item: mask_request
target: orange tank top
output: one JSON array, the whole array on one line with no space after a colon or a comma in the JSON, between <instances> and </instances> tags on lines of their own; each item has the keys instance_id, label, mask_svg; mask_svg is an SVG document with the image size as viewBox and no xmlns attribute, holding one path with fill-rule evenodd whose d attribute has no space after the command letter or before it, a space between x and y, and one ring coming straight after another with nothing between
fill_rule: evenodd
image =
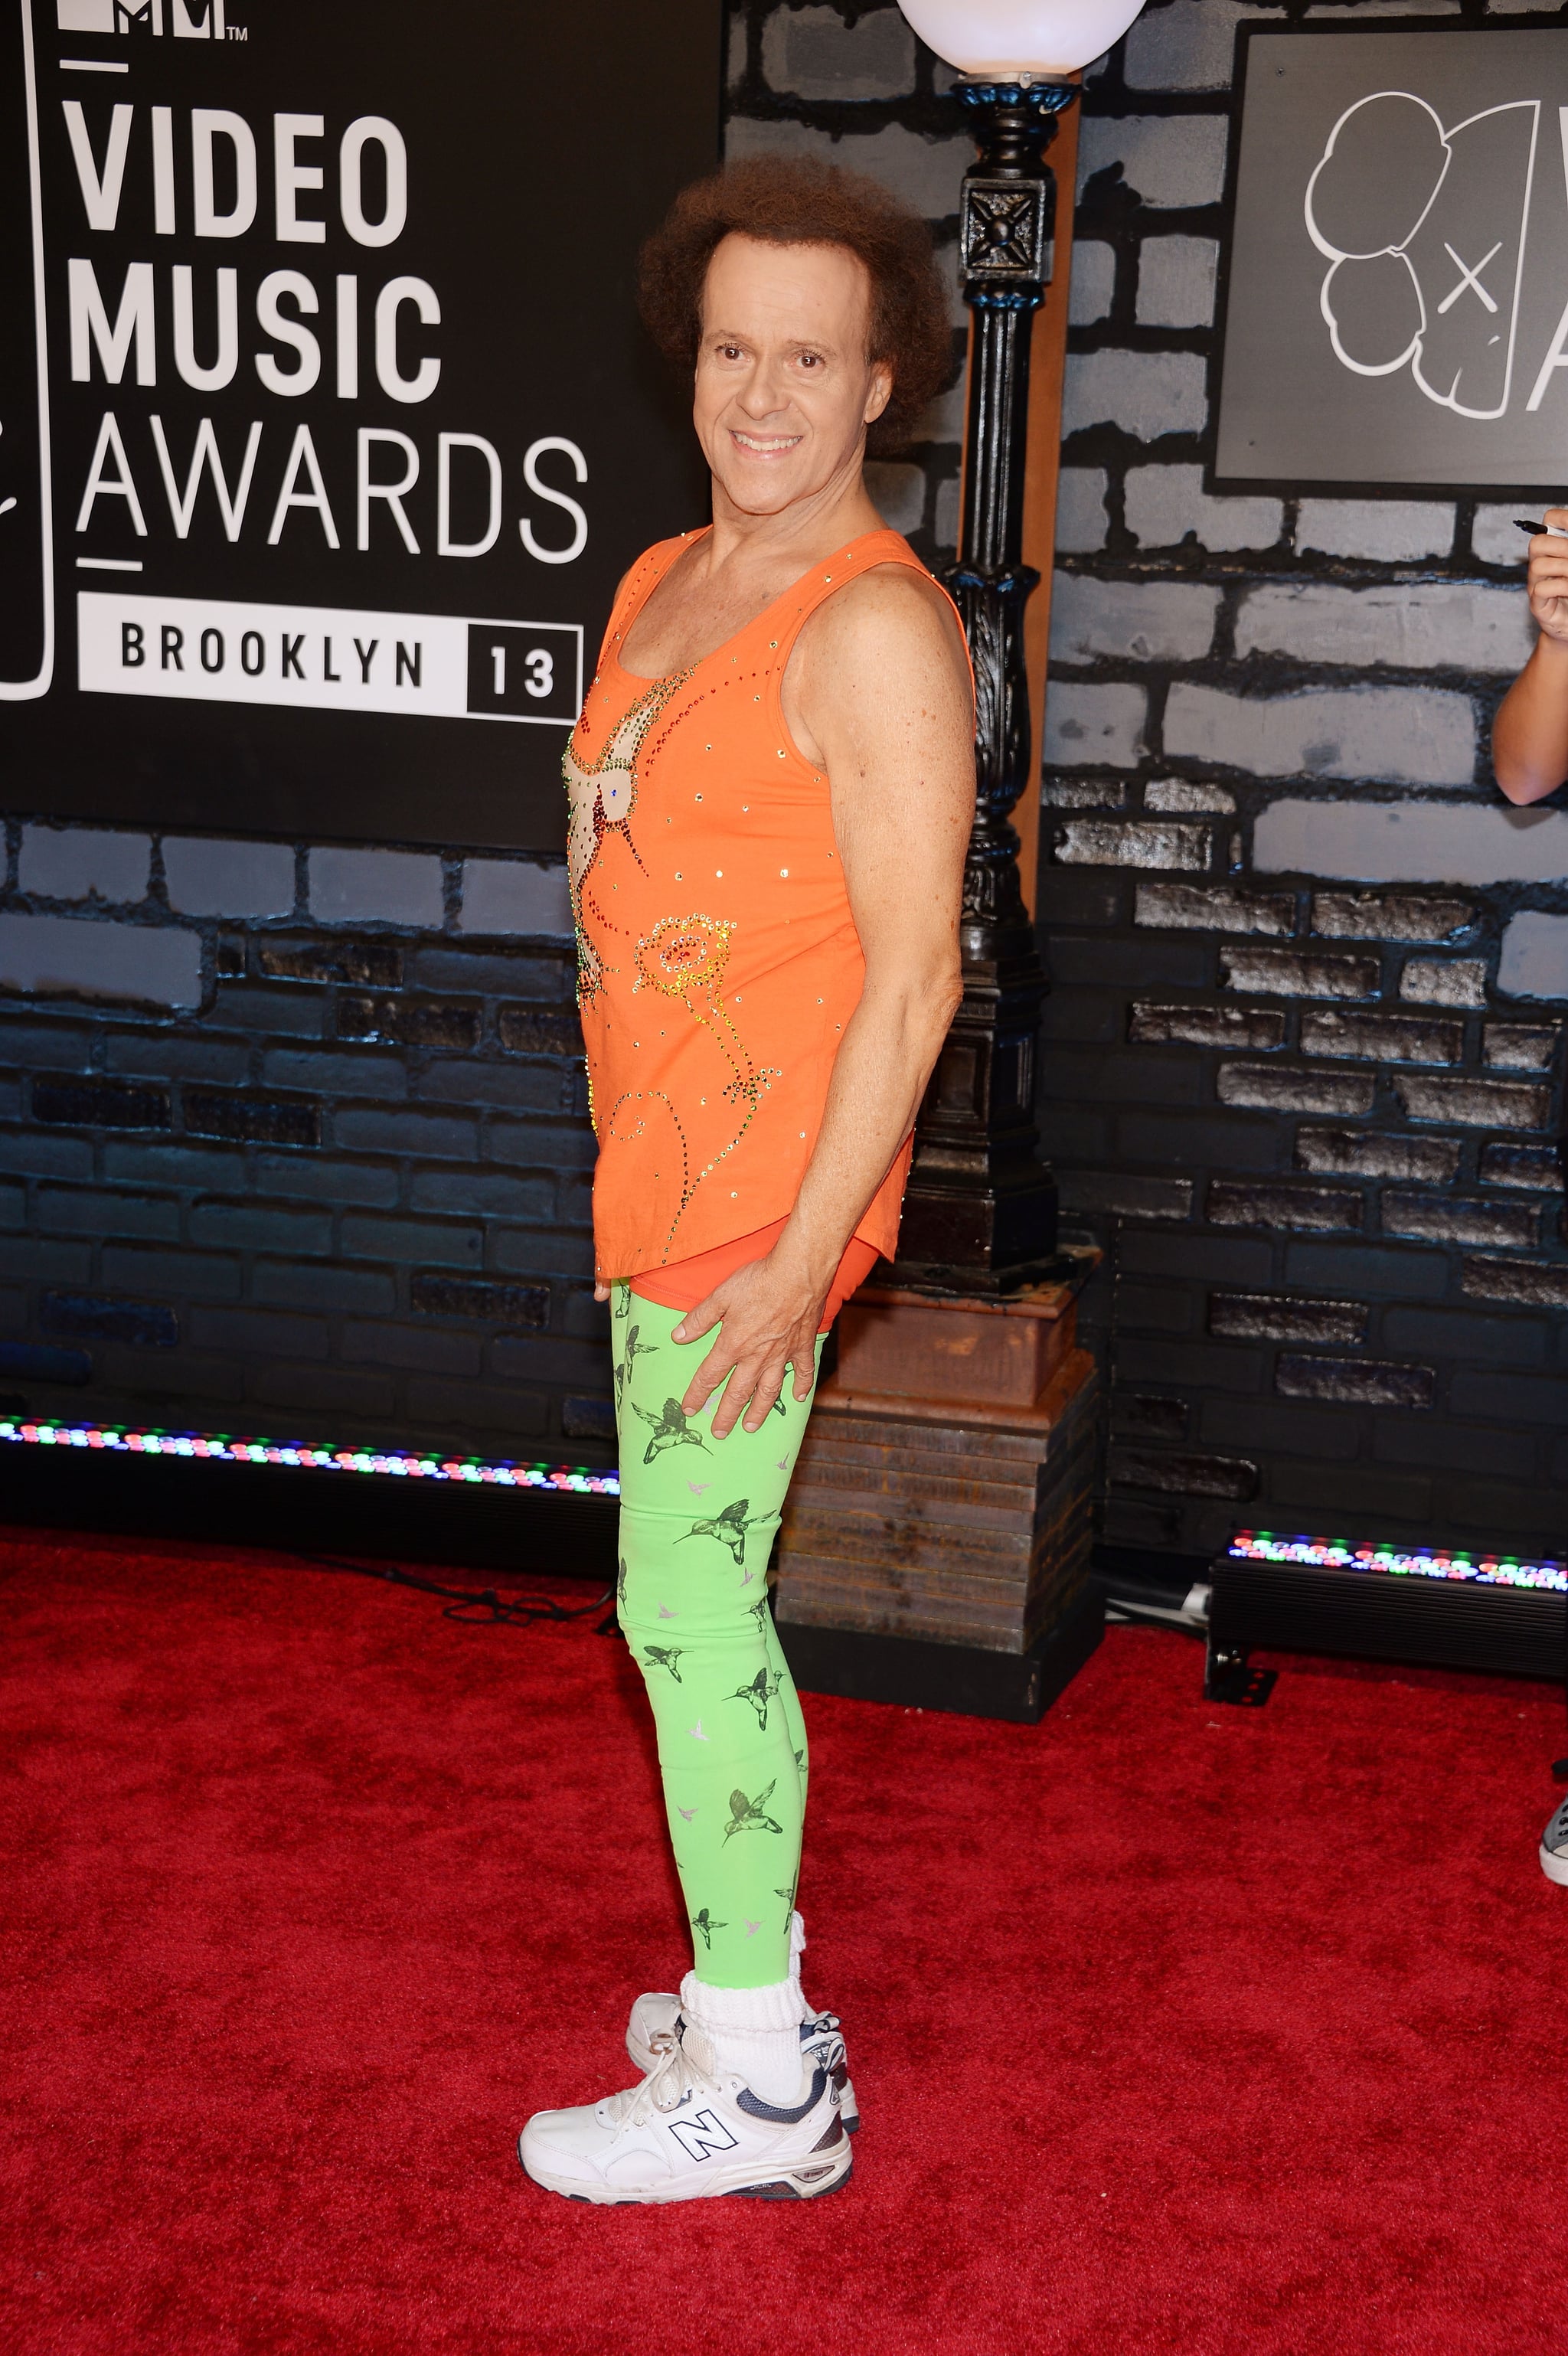
<instances>
[{"instance_id":1,"label":"orange tank top","mask_svg":"<svg viewBox=\"0 0 1568 2356\"><path fill-rule=\"evenodd\" d=\"M931 577L901 536L885 529L856 539L805 575L734 637L690 668L653 680L623 670L617 654L652 589L699 533L656 544L631 570L616 600L595 676L563 762L570 799L569 860L579 959L579 996L599 1155L592 1191L597 1273L601 1280L649 1271L712 1249L788 1216L816 1141L837 1045L862 992L865 966L836 848L826 772L805 759L787 733L779 696L784 668L803 623L839 586L877 564L904 563ZM907 1139L855 1233L889 1258L894 1252L910 1145Z\"/></svg>"}]
</instances>

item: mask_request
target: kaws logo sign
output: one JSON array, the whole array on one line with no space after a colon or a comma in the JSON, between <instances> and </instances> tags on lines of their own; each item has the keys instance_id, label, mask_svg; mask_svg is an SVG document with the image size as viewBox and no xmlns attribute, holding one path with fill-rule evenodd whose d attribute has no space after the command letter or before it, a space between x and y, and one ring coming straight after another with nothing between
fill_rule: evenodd
<instances>
[{"instance_id":1,"label":"kaws logo sign","mask_svg":"<svg viewBox=\"0 0 1568 2356\"><path fill-rule=\"evenodd\" d=\"M1323 281L1321 305L1338 359L1350 371L1365 377L1388 376L1408 366L1424 396L1469 417L1496 418L1506 412L1511 390L1520 284L1541 109L1538 100L1520 101L1477 115L1446 132L1433 107L1411 93L1388 91L1359 101L1340 117L1308 185L1304 213L1309 236L1331 265ZM1537 380L1535 398L1544 390L1550 358Z\"/></svg>"},{"instance_id":2,"label":"kaws logo sign","mask_svg":"<svg viewBox=\"0 0 1568 2356\"><path fill-rule=\"evenodd\" d=\"M1369 34L1338 27L1285 36L1255 30L1248 41L1224 352L1218 476L1406 486L1559 486L1568 460L1568 32L1555 30Z\"/></svg>"}]
</instances>

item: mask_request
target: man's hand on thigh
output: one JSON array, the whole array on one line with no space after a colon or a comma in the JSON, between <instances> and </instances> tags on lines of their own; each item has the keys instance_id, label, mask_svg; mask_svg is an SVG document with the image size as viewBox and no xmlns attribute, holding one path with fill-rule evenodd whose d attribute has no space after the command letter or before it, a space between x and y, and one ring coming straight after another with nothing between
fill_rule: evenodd
<instances>
[{"instance_id":1,"label":"man's hand on thigh","mask_svg":"<svg viewBox=\"0 0 1568 2356\"><path fill-rule=\"evenodd\" d=\"M793 1367L794 1398L802 1404L810 1398L815 1381L816 1346L826 1295L769 1257L737 1270L677 1324L672 1338L678 1344L697 1341L719 1326L715 1342L689 1382L681 1403L688 1416L702 1411L715 1392L721 1392L710 1426L715 1439L725 1438L739 1420L748 1432L756 1432L781 1397L788 1371Z\"/></svg>"}]
</instances>

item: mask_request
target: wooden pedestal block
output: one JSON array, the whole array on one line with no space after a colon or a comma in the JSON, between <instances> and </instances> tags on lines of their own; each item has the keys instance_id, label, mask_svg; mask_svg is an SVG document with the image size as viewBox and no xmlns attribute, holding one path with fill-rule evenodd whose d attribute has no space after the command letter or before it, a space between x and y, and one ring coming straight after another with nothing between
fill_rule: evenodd
<instances>
[{"instance_id":1,"label":"wooden pedestal block","mask_svg":"<svg viewBox=\"0 0 1568 2356\"><path fill-rule=\"evenodd\" d=\"M843 1392L860 1398L926 1398L953 1406L1032 1409L1075 1343L1076 1296L1099 1258L1096 1252L1072 1255L1077 1264L1069 1277L1028 1288L1007 1299L941 1295L868 1283L846 1303L839 1319L837 1380Z\"/></svg>"},{"instance_id":2,"label":"wooden pedestal block","mask_svg":"<svg viewBox=\"0 0 1568 2356\"><path fill-rule=\"evenodd\" d=\"M1045 1315L1013 1320L1027 1340L999 1339L995 1352L1005 1381L1040 1347L1055 1348L1056 1364L1040 1397L1013 1406L933 1396L946 1352L926 1353L928 1395L899 1395L849 1384L859 1346L845 1335L838 1375L820 1389L784 1514L775 1606L779 1622L905 1637L1021 1655L1072 1612L1087 1582L1099 1401L1097 1372L1090 1354L1072 1346L1071 1298ZM981 1324L972 1301L949 1308L915 1297L915 1315L952 1321L935 1341L963 1340ZM910 1310L861 1293L854 1306ZM901 1352L904 1373L918 1372L919 1351ZM1004 1322L995 1303L977 1304L1000 1331Z\"/></svg>"}]
</instances>

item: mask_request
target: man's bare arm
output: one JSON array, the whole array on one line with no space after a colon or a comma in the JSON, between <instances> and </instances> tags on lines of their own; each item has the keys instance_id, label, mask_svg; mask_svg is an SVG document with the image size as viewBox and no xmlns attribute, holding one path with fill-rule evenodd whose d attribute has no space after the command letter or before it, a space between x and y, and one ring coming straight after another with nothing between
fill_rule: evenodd
<instances>
[{"instance_id":1,"label":"man's bare arm","mask_svg":"<svg viewBox=\"0 0 1568 2356\"><path fill-rule=\"evenodd\" d=\"M867 969L863 993L837 1053L821 1130L791 1216L772 1253L727 1280L675 1330L678 1341L721 1330L685 1394L689 1414L727 1384L713 1418L714 1436L722 1437L743 1414L746 1430L759 1429L793 1365L795 1397L808 1397L822 1308L844 1250L908 1133L962 991L957 934L963 869L974 816L973 701L963 648L945 602L906 571L866 574L818 611L791 678L790 717L804 751L822 763L829 778L836 839Z\"/></svg>"},{"instance_id":2,"label":"man's bare arm","mask_svg":"<svg viewBox=\"0 0 1568 2356\"><path fill-rule=\"evenodd\" d=\"M1543 798L1568 779L1568 539L1542 534L1531 540L1528 588L1531 609L1541 634L1528 662L1499 707L1494 723L1492 743L1494 773L1501 791L1510 801L1523 806ZM1568 531L1568 509L1548 509L1544 520Z\"/></svg>"}]
</instances>

